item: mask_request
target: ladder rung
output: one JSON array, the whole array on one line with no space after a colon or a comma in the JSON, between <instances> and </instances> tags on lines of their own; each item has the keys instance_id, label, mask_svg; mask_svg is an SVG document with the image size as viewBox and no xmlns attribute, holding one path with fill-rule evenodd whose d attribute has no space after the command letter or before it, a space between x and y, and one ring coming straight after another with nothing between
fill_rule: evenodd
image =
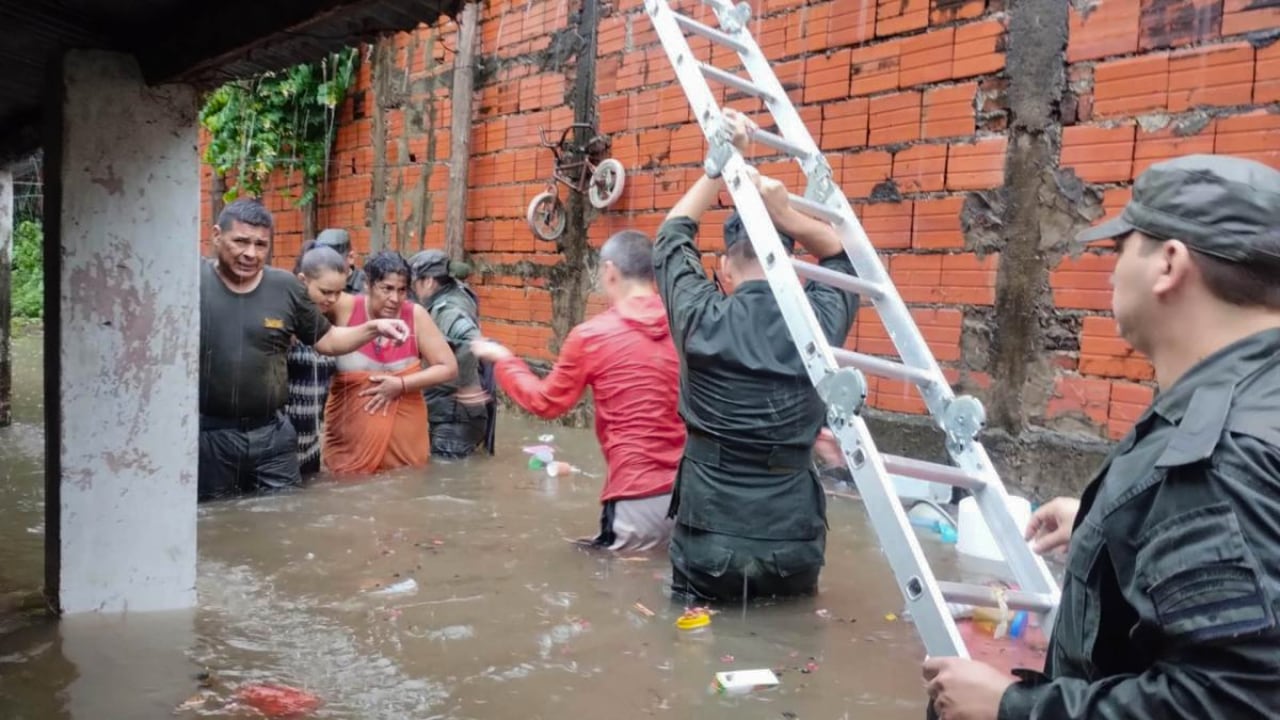
<instances>
[{"instance_id":1,"label":"ladder rung","mask_svg":"<svg viewBox=\"0 0 1280 720\"><path fill-rule=\"evenodd\" d=\"M807 149L800 145L792 142L774 133L763 130L756 130L751 133L751 138L777 150L798 158L808 157L811 153Z\"/></svg>"},{"instance_id":2,"label":"ladder rung","mask_svg":"<svg viewBox=\"0 0 1280 720\"><path fill-rule=\"evenodd\" d=\"M709 78L714 79L724 84L732 87L742 92L759 98L767 102L772 102L772 96L753 83L738 76L715 67L706 63L700 63L699 67L703 74Z\"/></svg>"},{"instance_id":3,"label":"ladder rung","mask_svg":"<svg viewBox=\"0 0 1280 720\"><path fill-rule=\"evenodd\" d=\"M915 479L944 484L975 491L986 485L986 481L980 477L972 475L956 467L896 455L884 454L882 458L888 472Z\"/></svg>"},{"instance_id":4,"label":"ladder rung","mask_svg":"<svg viewBox=\"0 0 1280 720\"><path fill-rule=\"evenodd\" d=\"M832 352L840 365L854 367L875 375L913 382L922 387L927 387L932 385L937 381L931 373L896 362L839 348L832 348Z\"/></svg>"},{"instance_id":5,"label":"ladder rung","mask_svg":"<svg viewBox=\"0 0 1280 720\"><path fill-rule=\"evenodd\" d=\"M860 294L864 298L873 302L881 299L884 294L882 288L876 284L845 273L839 272L797 259L791 260L799 276L820 282L828 285Z\"/></svg>"},{"instance_id":6,"label":"ladder rung","mask_svg":"<svg viewBox=\"0 0 1280 720\"><path fill-rule=\"evenodd\" d=\"M953 582L939 581L938 586L945 599L950 602L987 607L1000 607L995 591L988 587ZM1006 607L1012 610L1026 610L1038 613L1044 613L1052 610L1056 605L1049 595L1007 589L1004 593Z\"/></svg>"},{"instance_id":7,"label":"ladder rung","mask_svg":"<svg viewBox=\"0 0 1280 720\"><path fill-rule=\"evenodd\" d=\"M836 226L844 224L844 218L836 211L823 204L815 202L791 193L789 197L792 207L811 216L828 222Z\"/></svg>"},{"instance_id":8,"label":"ladder rung","mask_svg":"<svg viewBox=\"0 0 1280 720\"><path fill-rule=\"evenodd\" d=\"M749 48L726 33L699 22L679 13L673 13L672 15L676 22L684 29L694 34L728 47L742 54L749 52Z\"/></svg>"}]
</instances>

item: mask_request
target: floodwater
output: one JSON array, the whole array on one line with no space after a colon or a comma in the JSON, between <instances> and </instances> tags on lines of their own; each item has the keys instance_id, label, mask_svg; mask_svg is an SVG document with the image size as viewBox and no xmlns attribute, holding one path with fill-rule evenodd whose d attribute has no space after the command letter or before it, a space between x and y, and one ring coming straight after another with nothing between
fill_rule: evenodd
<instances>
[{"instance_id":1,"label":"floodwater","mask_svg":"<svg viewBox=\"0 0 1280 720\"><path fill-rule=\"evenodd\" d=\"M0 433L0 717L15 720L186 717L250 718L258 715L233 701L237 688L262 681L305 689L324 702L310 717L352 719L669 717L918 720L926 708L918 669L924 653L911 624L885 615L902 612L902 600L858 501L832 497L827 561L817 598L762 607L727 608L713 617L711 637L697 641L679 637L667 591L670 569L663 555L625 561L578 549L565 540L595 533L602 459L590 432L502 417L497 454L356 483L321 480L302 490L199 507L199 608L189 612L113 618L67 618L57 624L30 610L42 575L42 451L38 336L16 342L18 422ZM756 668L781 670L779 687L741 697L718 696L708 690L715 672ZM528 468L520 448L554 432L559 458L582 467L584 474L555 478ZM955 548L923 536L926 553L952 567Z\"/></svg>"}]
</instances>

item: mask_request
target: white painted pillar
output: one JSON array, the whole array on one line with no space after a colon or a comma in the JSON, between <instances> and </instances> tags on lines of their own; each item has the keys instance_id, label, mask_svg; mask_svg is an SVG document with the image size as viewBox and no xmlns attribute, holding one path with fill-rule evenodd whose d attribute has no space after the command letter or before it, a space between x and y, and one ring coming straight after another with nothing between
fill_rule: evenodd
<instances>
[{"instance_id":1,"label":"white painted pillar","mask_svg":"<svg viewBox=\"0 0 1280 720\"><path fill-rule=\"evenodd\" d=\"M11 171L0 169L0 427L8 426L12 420L12 365L11 360L12 270L14 219L14 181Z\"/></svg>"},{"instance_id":2,"label":"white painted pillar","mask_svg":"<svg viewBox=\"0 0 1280 720\"><path fill-rule=\"evenodd\" d=\"M46 403L49 442L47 500L47 589L63 613L168 610L195 606L199 313L198 245L199 187L195 91L187 86L147 87L132 56L96 51L70 51L62 59L60 97L51 97L51 131L46 147L52 191L47 196L46 276L47 280Z\"/></svg>"}]
</instances>

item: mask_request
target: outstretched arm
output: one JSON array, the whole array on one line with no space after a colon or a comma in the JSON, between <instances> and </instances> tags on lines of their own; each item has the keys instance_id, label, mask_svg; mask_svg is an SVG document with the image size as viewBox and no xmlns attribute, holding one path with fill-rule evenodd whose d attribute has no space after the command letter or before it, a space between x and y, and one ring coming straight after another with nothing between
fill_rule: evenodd
<instances>
[{"instance_id":1,"label":"outstretched arm","mask_svg":"<svg viewBox=\"0 0 1280 720\"><path fill-rule=\"evenodd\" d=\"M544 378L536 376L523 360L513 355L509 349L493 341L477 340L471 344L475 358L494 364L496 383L523 409L545 419L552 419L563 415L575 406L582 396L588 381L583 344L580 333L572 330L567 337L551 373Z\"/></svg>"}]
</instances>

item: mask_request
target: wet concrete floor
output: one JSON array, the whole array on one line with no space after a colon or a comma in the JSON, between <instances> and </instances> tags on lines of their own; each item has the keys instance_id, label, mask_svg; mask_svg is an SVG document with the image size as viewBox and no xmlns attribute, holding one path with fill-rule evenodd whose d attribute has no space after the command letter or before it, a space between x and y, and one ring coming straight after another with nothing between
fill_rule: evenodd
<instances>
[{"instance_id":1,"label":"wet concrete floor","mask_svg":"<svg viewBox=\"0 0 1280 720\"><path fill-rule=\"evenodd\" d=\"M68 618L56 624L26 610L42 576L43 527L38 337L24 337L16 343L18 423L0 432L0 600L0 698L0 717L15 720L192 717L249 718L257 715L231 701L237 688L260 681L303 688L324 701L311 717L352 719L669 717L918 720L925 708L918 668L924 652L911 624L885 616L901 612L903 603L859 502L836 497L829 502L831 531L819 598L770 606L726 609L714 617L709 639L680 638L673 623L680 611L666 598L670 569L663 554L637 559L609 558L573 547L564 539L596 532L602 460L591 433L502 416L497 454L354 483L322 479L301 490L199 507L199 608L195 611L125 618ZM716 671L755 668L781 670L779 687L742 697L719 697L708 690ZM586 474L555 478L528 468L520 447L554 432L559 458L580 466ZM954 566L954 547L922 536L926 551L945 568ZM386 592L411 579L416 587L403 593ZM204 701L173 711L202 690Z\"/></svg>"}]
</instances>

